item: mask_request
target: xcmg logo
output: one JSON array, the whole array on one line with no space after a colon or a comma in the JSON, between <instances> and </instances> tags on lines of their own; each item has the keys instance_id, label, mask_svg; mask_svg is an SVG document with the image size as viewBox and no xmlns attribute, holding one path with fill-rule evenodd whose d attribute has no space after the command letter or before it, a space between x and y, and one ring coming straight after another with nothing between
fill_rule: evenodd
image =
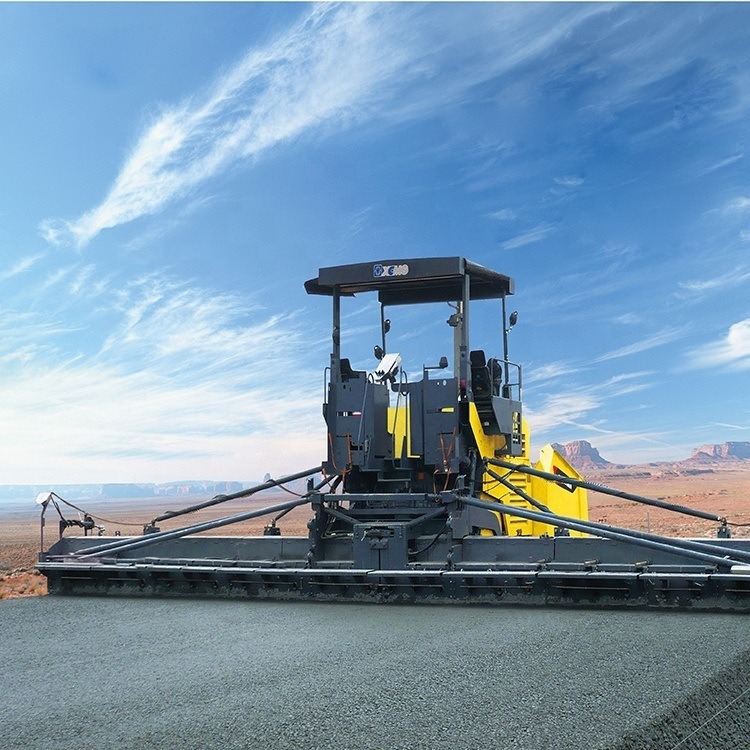
<instances>
[{"instance_id":1,"label":"xcmg logo","mask_svg":"<svg viewBox=\"0 0 750 750\"><path fill-rule=\"evenodd\" d=\"M389 265L375 264L373 267L373 274L375 278L405 276L409 273L409 268L408 264L394 265Z\"/></svg>"}]
</instances>

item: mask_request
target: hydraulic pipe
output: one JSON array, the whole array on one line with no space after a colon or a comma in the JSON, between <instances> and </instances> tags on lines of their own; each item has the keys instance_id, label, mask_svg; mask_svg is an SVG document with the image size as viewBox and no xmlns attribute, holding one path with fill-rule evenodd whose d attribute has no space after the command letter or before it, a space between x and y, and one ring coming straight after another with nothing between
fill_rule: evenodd
<instances>
[{"instance_id":1,"label":"hydraulic pipe","mask_svg":"<svg viewBox=\"0 0 750 750\"><path fill-rule=\"evenodd\" d=\"M249 496L258 492L291 482L292 481L312 475L321 471L321 467L320 466L283 477L276 480L272 479L263 483L241 491L227 495L218 495L211 499L176 511L168 511L154 519L152 523L156 523L232 500Z\"/></svg>"},{"instance_id":2,"label":"hydraulic pipe","mask_svg":"<svg viewBox=\"0 0 750 750\"><path fill-rule=\"evenodd\" d=\"M548 513L552 511L545 505L523 491L513 485L510 481L488 468L487 473L508 489L520 496L534 507L543 512Z\"/></svg>"},{"instance_id":3,"label":"hydraulic pipe","mask_svg":"<svg viewBox=\"0 0 750 750\"><path fill-rule=\"evenodd\" d=\"M598 529L597 534L602 537L625 542L702 561L717 567L730 569L737 561L715 555L674 546L668 542L659 542L643 539L611 529ZM518 508L498 503L482 501L475 498L460 498L463 503L488 510L573 530L587 532L591 531L591 527L585 522L575 519Z\"/></svg>"},{"instance_id":4,"label":"hydraulic pipe","mask_svg":"<svg viewBox=\"0 0 750 750\"><path fill-rule=\"evenodd\" d=\"M351 525L354 525L360 521L351 517L332 508L326 507L324 505L324 512L329 515L333 517L341 520Z\"/></svg>"},{"instance_id":5,"label":"hydraulic pipe","mask_svg":"<svg viewBox=\"0 0 750 750\"><path fill-rule=\"evenodd\" d=\"M430 520L447 512L447 508L443 507L439 507L413 519L406 523L406 527L411 528L419 525L424 522Z\"/></svg>"},{"instance_id":6,"label":"hydraulic pipe","mask_svg":"<svg viewBox=\"0 0 750 750\"><path fill-rule=\"evenodd\" d=\"M334 494L336 490L341 483L343 478L342 475L337 475L333 480L330 485L328 494ZM274 517L273 522L274 524L289 513L294 508L289 508L279 513ZM309 496L310 492L306 494Z\"/></svg>"},{"instance_id":7,"label":"hydraulic pipe","mask_svg":"<svg viewBox=\"0 0 750 750\"><path fill-rule=\"evenodd\" d=\"M687 515L718 522L723 524L726 519L713 514L691 508L641 496L634 494L566 476L554 474L529 467L494 458L487 458L486 462L493 465L546 479L561 484L574 486L644 504L662 508Z\"/></svg>"},{"instance_id":8,"label":"hydraulic pipe","mask_svg":"<svg viewBox=\"0 0 750 750\"><path fill-rule=\"evenodd\" d=\"M719 555L725 554L740 562L750 562L750 553L740 550L725 547L708 542L697 541L689 539L680 539L667 537L631 529L623 528L588 520L580 522L589 526L594 530L613 530L619 533L625 533L635 538L645 539L664 543L667 539L672 546ZM502 480L504 484L527 502L542 505L523 490L514 486L506 480ZM547 507L546 512L552 513Z\"/></svg>"},{"instance_id":9,"label":"hydraulic pipe","mask_svg":"<svg viewBox=\"0 0 750 750\"><path fill-rule=\"evenodd\" d=\"M88 550L76 556L80 559L99 556L110 553L115 554L128 550L147 546L152 544L218 528L246 520L296 507L309 502L308 497L303 497L272 506L185 527L176 530L147 535L134 540L125 541L115 546L106 545Z\"/></svg>"},{"instance_id":10,"label":"hydraulic pipe","mask_svg":"<svg viewBox=\"0 0 750 750\"><path fill-rule=\"evenodd\" d=\"M126 549L130 549L145 546L168 539L176 538L217 528L264 515L292 509L297 506L309 502L310 492L302 497L279 504L260 509L187 526L174 530L152 533L135 540L129 539L109 543L88 549L76 556L80 558L99 555L107 552L115 554ZM323 480L312 490L315 492L324 486L328 480Z\"/></svg>"}]
</instances>

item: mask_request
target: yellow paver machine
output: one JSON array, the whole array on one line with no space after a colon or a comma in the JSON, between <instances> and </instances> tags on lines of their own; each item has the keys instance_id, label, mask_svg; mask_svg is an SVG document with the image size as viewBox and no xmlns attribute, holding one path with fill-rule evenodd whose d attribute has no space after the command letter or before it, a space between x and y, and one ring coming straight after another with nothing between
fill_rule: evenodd
<instances>
[{"instance_id":1,"label":"yellow paver machine","mask_svg":"<svg viewBox=\"0 0 750 750\"><path fill-rule=\"evenodd\" d=\"M518 315L506 316L506 298L514 293L513 279L457 256L380 261L325 268L305 284L307 293L331 298L333 311L331 363L325 370L324 405L327 457L321 465L229 495L223 495L156 517L139 537L66 537L60 497L52 492L41 499L42 517L50 504L60 512L60 539L40 556L38 567L47 577L51 593L176 595L401 602L676 608L750 611L750 539L730 538L730 522L713 514L587 482L548 444L532 463L528 429L522 415L522 368L508 359L508 334ZM448 302L453 341L452 370L447 355L420 367L389 348L387 307ZM672 538L588 520L587 489L715 522L718 536L700 539ZM371 371L354 369L341 350L342 298L371 293L378 295L381 331ZM308 478L307 491L289 501L175 529L161 530L158 523L301 479ZM494 357L470 345L470 312L473 300L497 300L502 354ZM261 516L270 518L262 537L208 536L202 533ZM307 536L282 536L280 522L291 509L310 506ZM94 526L88 516L76 525Z\"/></svg>"}]
</instances>

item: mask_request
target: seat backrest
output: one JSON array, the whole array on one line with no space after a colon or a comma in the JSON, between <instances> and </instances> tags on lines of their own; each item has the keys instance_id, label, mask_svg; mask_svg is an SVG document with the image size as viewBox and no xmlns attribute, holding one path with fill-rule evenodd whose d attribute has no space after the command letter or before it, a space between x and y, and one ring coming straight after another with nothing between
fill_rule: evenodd
<instances>
[{"instance_id":1,"label":"seat backrest","mask_svg":"<svg viewBox=\"0 0 750 750\"><path fill-rule=\"evenodd\" d=\"M483 350L470 351L470 358L472 382L472 391L476 399L482 400L490 398L492 394L492 384L490 374L490 370L487 363L485 354Z\"/></svg>"},{"instance_id":2,"label":"seat backrest","mask_svg":"<svg viewBox=\"0 0 750 750\"><path fill-rule=\"evenodd\" d=\"M470 364L472 368L479 367L483 367L487 365L485 352L482 350L475 350L470 352Z\"/></svg>"}]
</instances>

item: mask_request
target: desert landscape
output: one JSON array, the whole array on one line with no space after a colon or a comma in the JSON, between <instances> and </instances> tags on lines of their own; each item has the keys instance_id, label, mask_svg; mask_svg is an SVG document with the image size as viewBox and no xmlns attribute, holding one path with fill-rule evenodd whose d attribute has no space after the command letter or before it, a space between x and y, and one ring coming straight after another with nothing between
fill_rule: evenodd
<instances>
[{"instance_id":1,"label":"desert landscape","mask_svg":"<svg viewBox=\"0 0 750 750\"><path fill-rule=\"evenodd\" d=\"M731 527L733 536L750 537L750 442L738 442L701 446L683 461L633 465L616 464L608 461L586 440L554 446L590 481L714 513L742 526ZM0 599L46 595L46 580L34 568L40 548L39 508L30 496L28 504L0 502ZM104 523L107 536L118 532L124 536L140 532L139 527L161 513L206 499L212 492L238 489L237 483L204 484L200 487L185 483L175 491L148 496L76 498L75 503L93 514L108 518ZM676 537L716 536L715 524L591 492L589 496L589 516L593 520ZM272 504L289 498L288 494L274 489L192 514L190 522L199 522ZM305 507L290 512L279 524L284 535L305 535L309 511ZM268 519L256 519L223 528L221 535L261 535ZM49 547L57 537L58 518L51 506L46 513L45 547ZM164 530L186 524L182 517L159 525ZM143 485L131 485L131 494L143 492ZM76 512L66 508L66 517L75 518ZM81 534L81 529L68 529L65 534ZM206 494L192 494L202 488L211 491ZM108 495L121 494L109 488Z\"/></svg>"}]
</instances>

